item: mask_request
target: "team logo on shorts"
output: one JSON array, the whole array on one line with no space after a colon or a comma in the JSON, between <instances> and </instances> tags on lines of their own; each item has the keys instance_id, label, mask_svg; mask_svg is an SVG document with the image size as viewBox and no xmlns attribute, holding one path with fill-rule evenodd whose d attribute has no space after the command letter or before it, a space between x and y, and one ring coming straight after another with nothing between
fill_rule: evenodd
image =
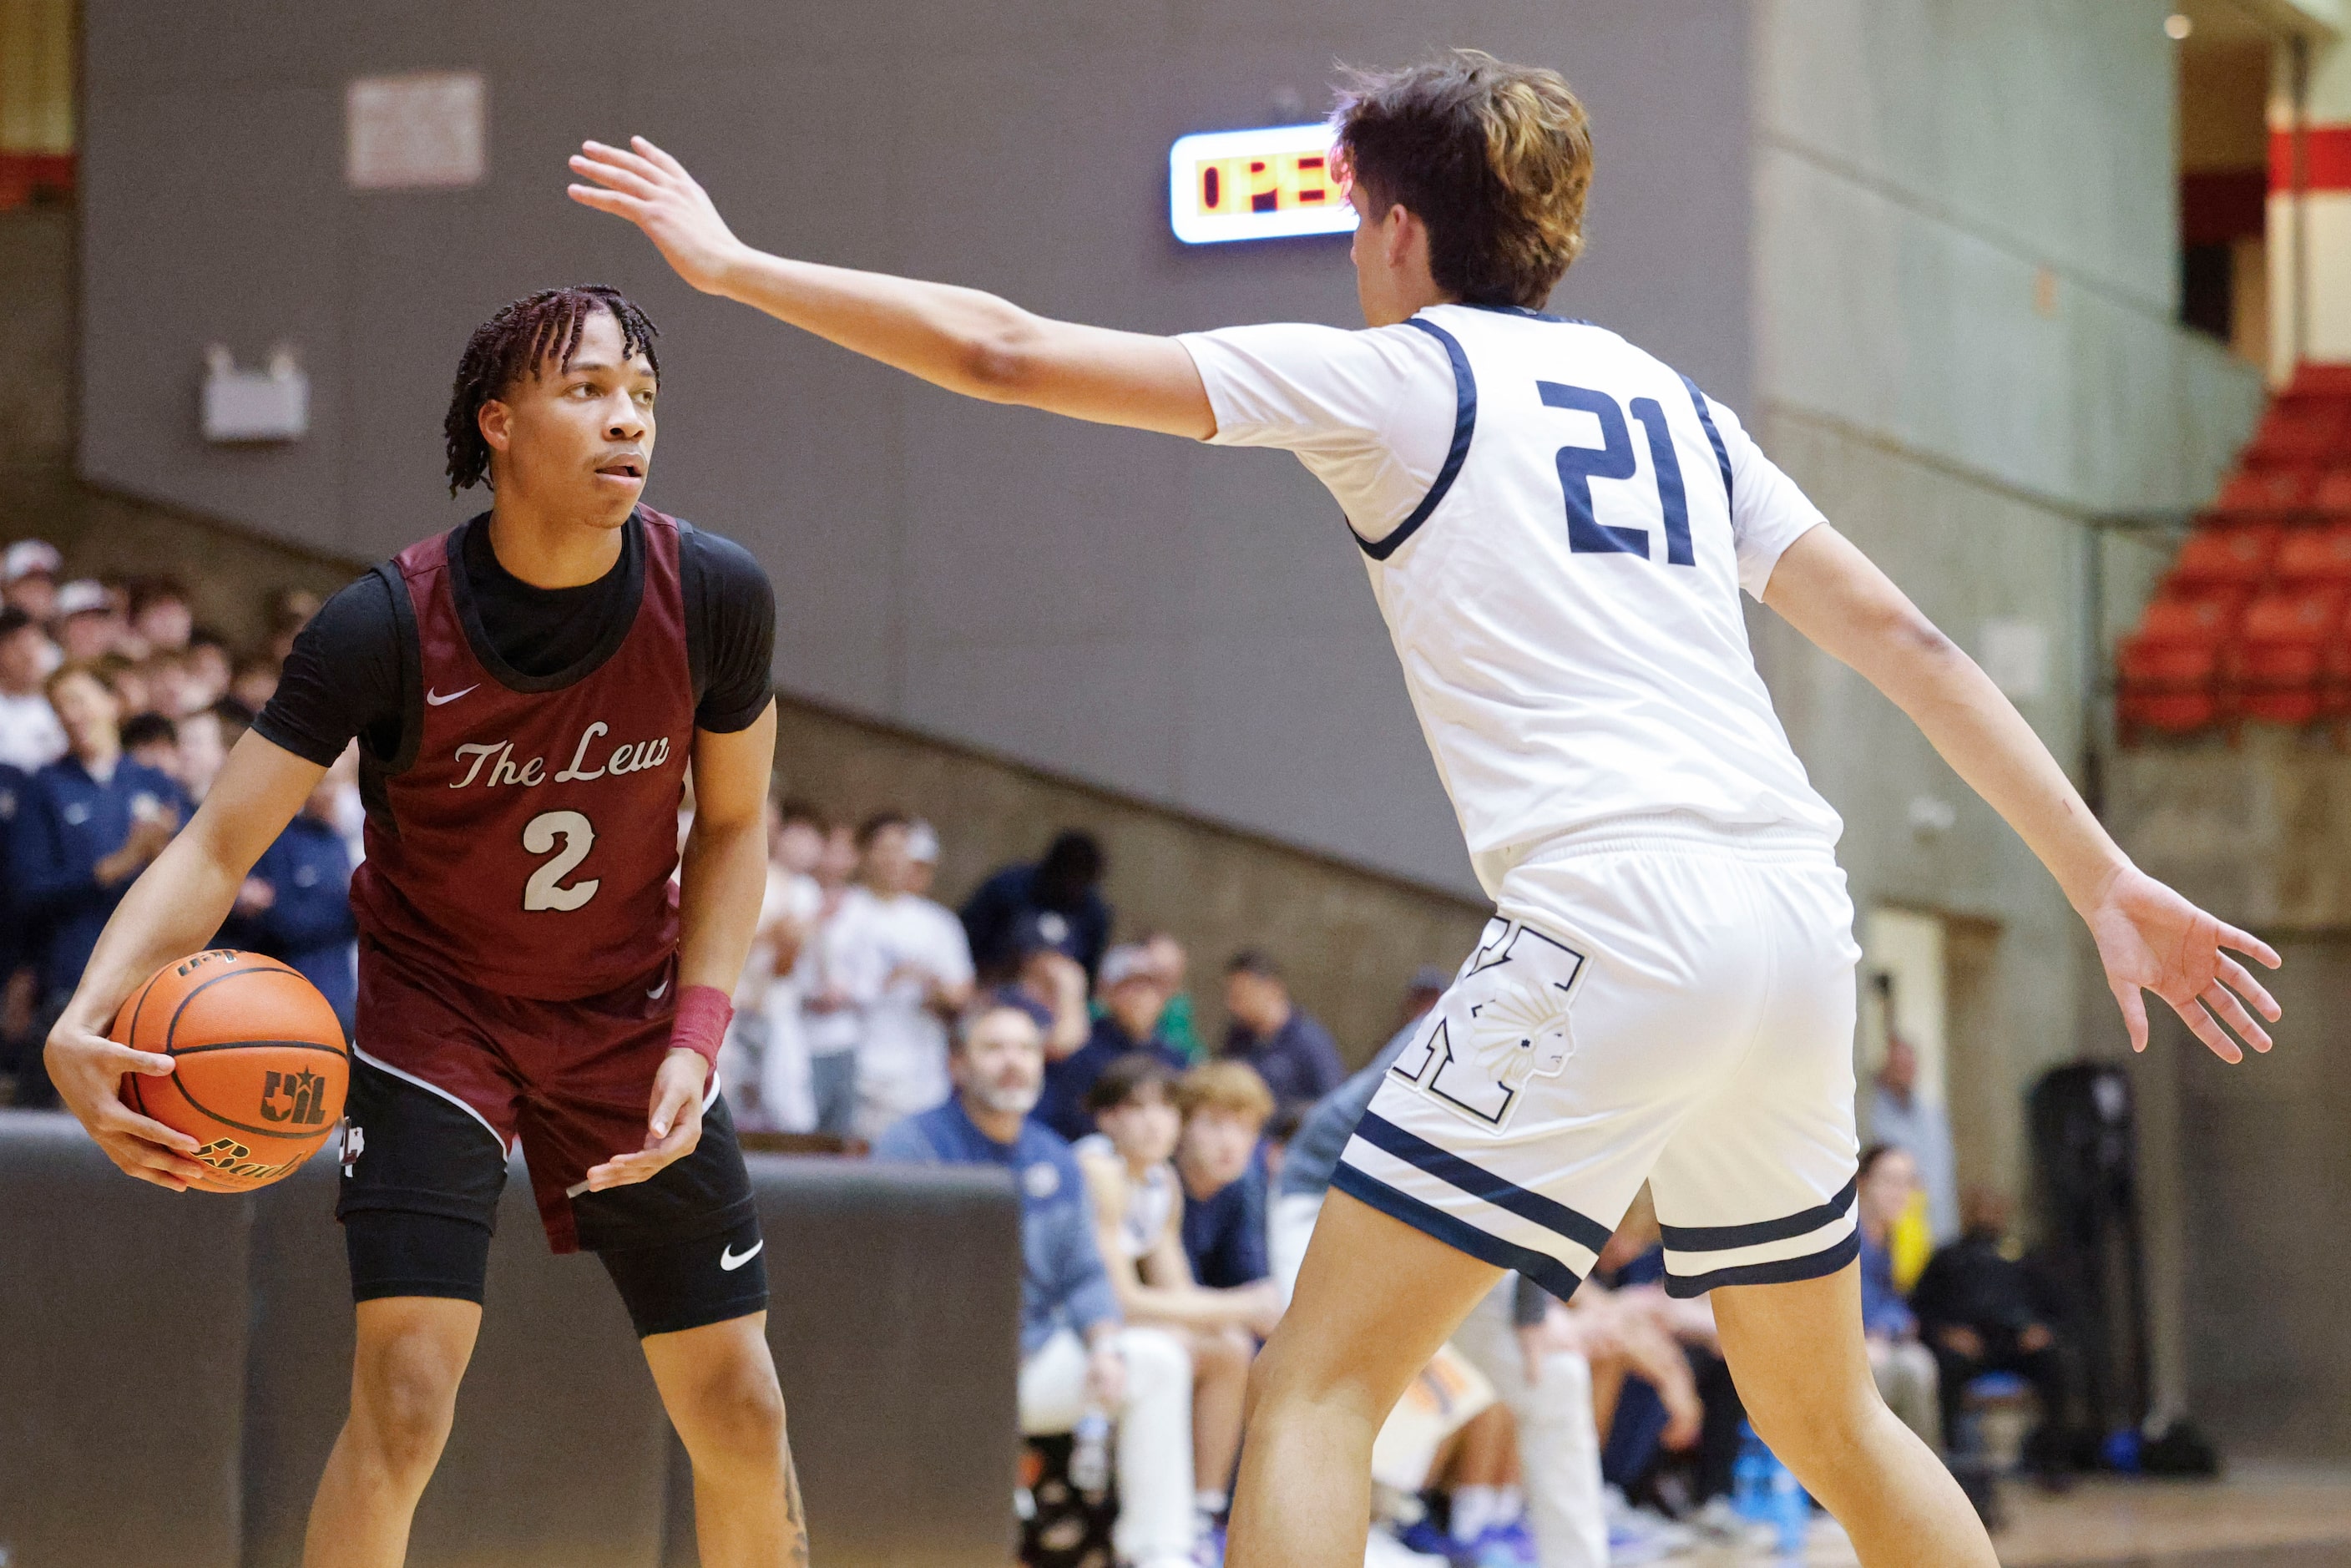
<instances>
[{"instance_id":1,"label":"team logo on shorts","mask_svg":"<svg viewBox=\"0 0 2351 1568\"><path fill-rule=\"evenodd\" d=\"M1504 1130L1532 1080L1554 1077L1563 1071L1574 1048L1569 1009L1587 966L1586 955L1524 924L1496 922L1488 939L1432 1013L1425 1032L1400 1057L1391 1071L1467 1121L1492 1133Z\"/></svg>"}]
</instances>

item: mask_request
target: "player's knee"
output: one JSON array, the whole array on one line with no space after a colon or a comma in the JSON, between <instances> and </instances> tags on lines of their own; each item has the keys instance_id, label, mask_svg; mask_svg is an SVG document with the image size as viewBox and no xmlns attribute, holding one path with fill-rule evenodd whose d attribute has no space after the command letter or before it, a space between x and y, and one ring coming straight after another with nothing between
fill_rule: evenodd
<instances>
[{"instance_id":1,"label":"player's knee","mask_svg":"<svg viewBox=\"0 0 2351 1568\"><path fill-rule=\"evenodd\" d=\"M356 1379L352 1425L380 1462L393 1475L420 1480L436 1463L451 1426L463 1364L436 1336L420 1333L402 1335L361 1350L360 1375Z\"/></svg>"},{"instance_id":2,"label":"player's knee","mask_svg":"<svg viewBox=\"0 0 2351 1568\"><path fill-rule=\"evenodd\" d=\"M778 1460L786 1447L786 1407L777 1379L764 1367L748 1365L712 1377L696 1392L693 1407L681 1426L693 1428L693 1456L699 1464L733 1467L762 1465Z\"/></svg>"},{"instance_id":3,"label":"player's knee","mask_svg":"<svg viewBox=\"0 0 2351 1568\"><path fill-rule=\"evenodd\" d=\"M1871 1423L1886 1412L1873 1385L1847 1388L1834 1379L1825 1379L1746 1400L1747 1413L1757 1434L1783 1461L1799 1469L1845 1465L1866 1442Z\"/></svg>"}]
</instances>

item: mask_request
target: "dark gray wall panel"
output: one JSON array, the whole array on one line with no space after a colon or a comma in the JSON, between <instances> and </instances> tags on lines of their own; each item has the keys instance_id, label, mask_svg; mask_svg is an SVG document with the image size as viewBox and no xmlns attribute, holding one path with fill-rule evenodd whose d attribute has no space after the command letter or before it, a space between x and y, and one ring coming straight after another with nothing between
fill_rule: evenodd
<instances>
[{"instance_id":1,"label":"dark gray wall panel","mask_svg":"<svg viewBox=\"0 0 2351 1568\"><path fill-rule=\"evenodd\" d=\"M0 1543L14 1568L235 1568L239 1559L239 1464L250 1210L241 1200L172 1193L123 1176L66 1115L0 1109Z\"/></svg>"},{"instance_id":2,"label":"dark gray wall panel","mask_svg":"<svg viewBox=\"0 0 2351 1568\"><path fill-rule=\"evenodd\" d=\"M1554 304L1626 331L1736 404L1749 380L1748 13L1744 0L1479 0L1434 12L1404 0L1169 0L1114 8L910 0L846 7L703 0L619 34L550 1L276 6L89 0L84 469L92 478L247 522L315 547L378 556L465 513L440 486L439 419L464 333L503 300L547 282L604 278L636 292L662 321L670 380L652 500L747 539L778 580L783 685L1403 873L1465 887L1468 867L1333 505L1286 456L1221 453L958 402L682 288L633 233L564 201L562 155L581 136L645 131L685 156L754 242L808 256L968 282L1059 314L1157 332L1280 318L1357 321L1342 240L1186 249L1165 232L1165 150L1183 131L1271 121L1284 90L1322 112L1333 58L1386 63L1454 42L1563 68L1593 109L1599 160L1588 251ZM477 67L490 78L490 180L466 193L352 193L341 187L340 90L352 74L424 68ZM281 338L298 343L314 381L314 435L284 453L207 451L193 429L201 347L218 338L251 362ZM1284 764L1253 751L1296 731L1313 740Z\"/></svg>"}]
</instances>

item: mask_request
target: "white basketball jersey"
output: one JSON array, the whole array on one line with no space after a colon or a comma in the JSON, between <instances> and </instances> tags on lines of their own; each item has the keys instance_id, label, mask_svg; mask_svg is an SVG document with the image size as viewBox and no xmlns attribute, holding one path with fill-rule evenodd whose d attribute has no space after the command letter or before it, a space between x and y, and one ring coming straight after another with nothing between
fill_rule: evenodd
<instances>
[{"instance_id":1,"label":"white basketball jersey","mask_svg":"<svg viewBox=\"0 0 2351 1568\"><path fill-rule=\"evenodd\" d=\"M1683 812L1726 827L1796 826L1834 840L1842 826L1794 757L1753 663L1739 598L1741 583L1759 595L1781 550L1822 517L1695 383L1609 330L1528 311L1447 304L1397 326L1354 333L1309 327L1244 328L1185 337L1218 415L1217 442L1293 448L1346 506L1431 752L1488 890L1509 850L1617 818Z\"/></svg>"}]
</instances>

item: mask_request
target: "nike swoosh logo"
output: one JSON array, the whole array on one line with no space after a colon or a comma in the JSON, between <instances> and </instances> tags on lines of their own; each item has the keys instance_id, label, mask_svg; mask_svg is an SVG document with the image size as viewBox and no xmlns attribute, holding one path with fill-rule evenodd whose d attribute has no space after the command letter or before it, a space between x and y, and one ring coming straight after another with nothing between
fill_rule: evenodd
<instances>
[{"instance_id":1,"label":"nike swoosh logo","mask_svg":"<svg viewBox=\"0 0 2351 1568\"><path fill-rule=\"evenodd\" d=\"M649 989L646 994L650 999L658 999L664 995L670 985L670 978L665 977L664 980L657 986Z\"/></svg>"},{"instance_id":2,"label":"nike swoosh logo","mask_svg":"<svg viewBox=\"0 0 2351 1568\"><path fill-rule=\"evenodd\" d=\"M764 1248L764 1239L738 1256L735 1255L730 1243L722 1252L720 1266L723 1270L731 1271L743 1266L758 1254Z\"/></svg>"},{"instance_id":3,"label":"nike swoosh logo","mask_svg":"<svg viewBox=\"0 0 2351 1568\"><path fill-rule=\"evenodd\" d=\"M477 687L479 683L446 695L429 690L423 698L427 705L435 706L442 706L458 699Z\"/></svg>"}]
</instances>

